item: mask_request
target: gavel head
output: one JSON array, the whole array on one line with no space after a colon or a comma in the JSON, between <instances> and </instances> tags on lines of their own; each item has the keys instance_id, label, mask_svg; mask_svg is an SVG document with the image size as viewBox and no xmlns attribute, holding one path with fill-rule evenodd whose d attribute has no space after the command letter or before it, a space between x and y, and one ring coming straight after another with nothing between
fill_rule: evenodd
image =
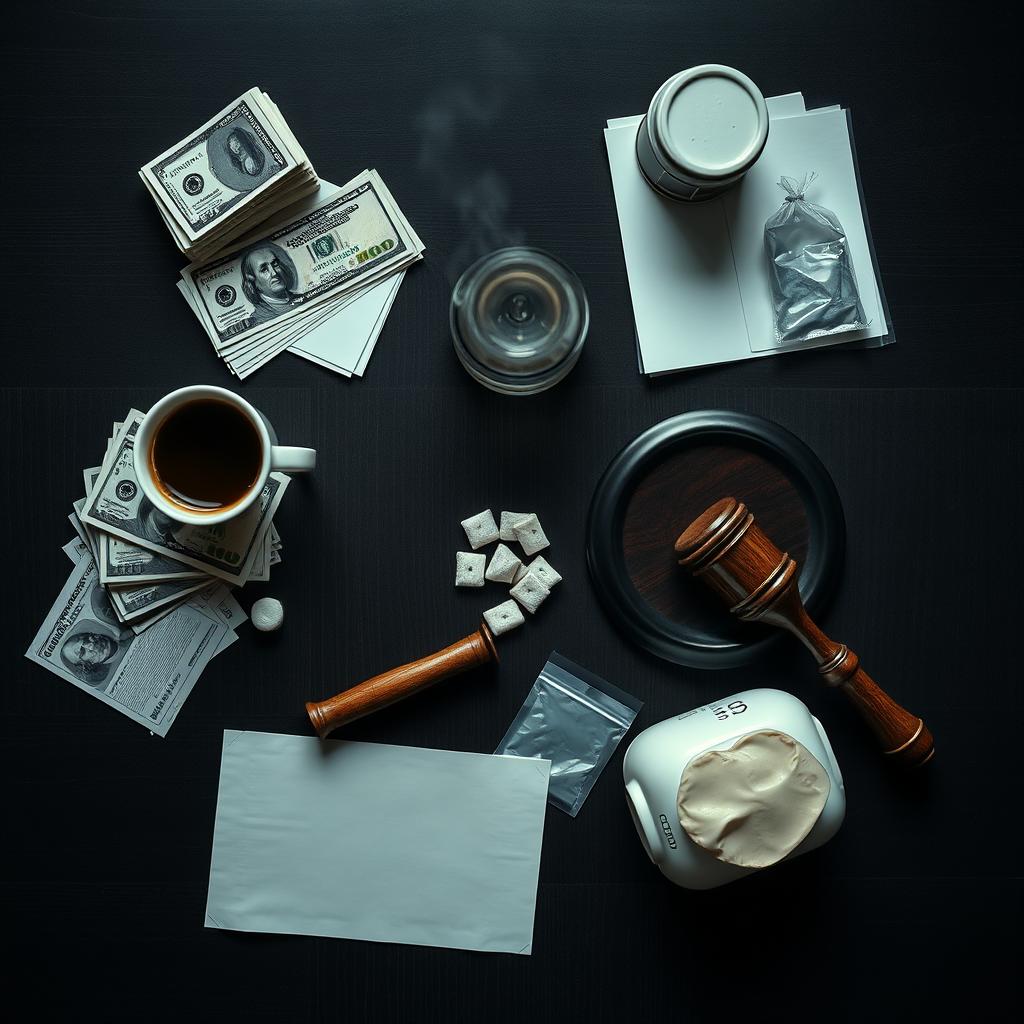
<instances>
[{"instance_id":1,"label":"gavel head","mask_svg":"<svg viewBox=\"0 0 1024 1024\"><path fill-rule=\"evenodd\" d=\"M797 563L785 553L781 552L755 524L754 518L743 503L729 496L716 502L695 519L677 539L674 548L681 565L700 577L730 605L733 614L744 621L756 621L791 631L808 647L818 662L819 674L827 684L840 687L861 713L882 745L882 749L899 763L909 766L925 764L935 751L931 734L920 718L909 713L884 692L860 666L858 656L845 645L832 640L819 629L804 609L797 584Z\"/></svg>"},{"instance_id":2,"label":"gavel head","mask_svg":"<svg viewBox=\"0 0 1024 1024\"><path fill-rule=\"evenodd\" d=\"M745 620L757 620L790 586L797 574L797 563L774 544L755 523L753 515L743 503L731 496L715 502L693 521L678 538L674 546L680 564L699 576L731 606L734 614Z\"/></svg>"}]
</instances>

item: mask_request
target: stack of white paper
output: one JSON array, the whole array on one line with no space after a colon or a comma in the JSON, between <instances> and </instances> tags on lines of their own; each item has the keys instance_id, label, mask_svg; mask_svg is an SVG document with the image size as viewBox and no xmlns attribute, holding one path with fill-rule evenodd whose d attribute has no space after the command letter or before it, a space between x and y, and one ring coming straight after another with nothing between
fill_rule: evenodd
<instances>
[{"instance_id":1,"label":"stack of white paper","mask_svg":"<svg viewBox=\"0 0 1024 1024\"><path fill-rule=\"evenodd\" d=\"M289 347L288 351L344 376L362 376L391 308L405 274L404 270L360 292L337 312L304 335Z\"/></svg>"},{"instance_id":2,"label":"stack of white paper","mask_svg":"<svg viewBox=\"0 0 1024 1024\"><path fill-rule=\"evenodd\" d=\"M834 106L807 112L801 93L767 99L771 126L765 151L743 180L723 196L703 203L685 203L667 199L652 190L640 172L635 155L636 132L643 115L608 120L605 136L634 312L641 373L650 375L797 350L854 342L873 347L894 342L869 240L846 111ZM783 175L799 179L812 170L819 175L807 199L834 212L846 231L861 298L869 324L864 330L783 345L776 343L763 236L765 222L785 198L777 183Z\"/></svg>"},{"instance_id":3,"label":"stack of white paper","mask_svg":"<svg viewBox=\"0 0 1024 1024\"><path fill-rule=\"evenodd\" d=\"M205 926L223 929L328 936L522 954L530 954L550 766L548 760L225 730Z\"/></svg>"}]
</instances>

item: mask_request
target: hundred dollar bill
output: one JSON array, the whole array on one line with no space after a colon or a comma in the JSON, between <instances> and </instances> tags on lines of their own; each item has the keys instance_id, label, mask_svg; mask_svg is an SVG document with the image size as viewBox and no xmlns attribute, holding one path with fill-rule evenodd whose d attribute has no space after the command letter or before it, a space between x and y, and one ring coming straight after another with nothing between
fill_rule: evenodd
<instances>
[{"instance_id":1,"label":"hundred dollar bill","mask_svg":"<svg viewBox=\"0 0 1024 1024\"><path fill-rule=\"evenodd\" d=\"M97 555L93 541L87 534L80 519L80 510L84 505L84 499L80 499L80 501L75 503L74 511L68 517L70 523L85 547L95 560Z\"/></svg>"},{"instance_id":2,"label":"hundred dollar bill","mask_svg":"<svg viewBox=\"0 0 1024 1024\"><path fill-rule=\"evenodd\" d=\"M215 580L185 599L189 605L222 622L229 628L214 655L215 657L239 638L233 628L247 620L246 614L231 593L229 585L219 580ZM133 632L139 635L165 616L173 612L177 606L169 606L130 623Z\"/></svg>"},{"instance_id":3,"label":"hundred dollar bill","mask_svg":"<svg viewBox=\"0 0 1024 1024\"><path fill-rule=\"evenodd\" d=\"M80 519L87 499L77 499L73 504L73 513L69 518L76 530L88 546L93 557L99 564L99 555L98 532L92 528L85 525Z\"/></svg>"},{"instance_id":4,"label":"hundred dollar bill","mask_svg":"<svg viewBox=\"0 0 1024 1024\"><path fill-rule=\"evenodd\" d=\"M319 302L359 288L419 258L422 248L406 229L404 218L394 209L376 172L366 171L304 217L284 223L236 251L205 265L191 265L182 271L182 278L193 295L195 307L218 352L242 345L260 332L276 329Z\"/></svg>"},{"instance_id":5,"label":"hundred dollar bill","mask_svg":"<svg viewBox=\"0 0 1024 1024\"><path fill-rule=\"evenodd\" d=\"M213 579L208 574L189 569L192 576L184 580L170 579L154 583L122 583L107 588L115 613L122 622L130 622L133 626L144 621L154 621L153 614L158 610L164 615L195 591L207 585ZM80 517L85 505L85 498L74 503L75 512L68 517L79 536L78 544L83 552L87 551L97 561L97 549L103 551L103 542L109 536L82 523ZM154 559L164 557L154 554Z\"/></svg>"},{"instance_id":6,"label":"hundred dollar bill","mask_svg":"<svg viewBox=\"0 0 1024 1024\"><path fill-rule=\"evenodd\" d=\"M91 527L83 527L85 533L90 535L102 583L114 586L131 586L168 580L208 580L206 574L182 563L107 534L95 530ZM114 443L124 424L125 420L113 422L113 431L106 444L102 466L83 469L83 479L88 497L91 493L102 470L108 463ZM141 421L145 413L132 407L125 418ZM80 514L81 510L76 504L76 512Z\"/></svg>"},{"instance_id":7,"label":"hundred dollar bill","mask_svg":"<svg viewBox=\"0 0 1024 1024\"><path fill-rule=\"evenodd\" d=\"M310 332L347 307L356 298L365 293L366 289L359 289L353 296L339 300L328 300L312 308L317 315L313 317L298 317L288 322L289 330L268 335L260 335L250 348L224 354L225 363L233 374L243 379L281 351L299 342ZM179 280L176 287L201 323L203 317L185 283ZM255 363L252 369L241 364ZM347 370L340 370L346 376L352 376Z\"/></svg>"},{"instance_id":8,"label":"hundred dollar bill","mask_svg":"<svg viewBox=\"0 0 1024 1024\"><path fill-rule=\"evenodd\" d=\"M141 418L133 418L126 422L116 441L110 457L85 505L81 516L83 523L174 559L235 584L244 584L261 552L265 534L289 483L289 477L272 472L256 502L241 515L224 523L207 526L194 526L177 523L156 509L141 490L134 469L134 441Z\"/></svg>"},{"instance_id":9,"label":"hundred dollar bill","mask_svg":"<svg viewBox=\"0 0 1024 1024\"><path fill-rule=\"evenodd\" d=\"M92 550L98 564L101 583L115 587L134 587L140 584L152 584L162 582L193 581L208 582L207 574L168 556L147 550L104 532L85 526L79 522L83 535L89 537ZM84 471L87 495L91 493L100 474L100 468L92 468ZM75 503L76 514L80 516L85 504L85 499Z\"/></svg>"},{"instance_id":10,"label":"hundred dollar bill","mask_svg":"<svg viewBox=\"0 0 1024 1024\"><path fill-rule=\"evenodd\" d=\"M133 615L127 623L135 633L141 633L186 601L193 607L200 608L230 628L238 619L238 614L233 610L237 608L245 619L245 614L238 602L231 597L228 585L221 580L212 580L207 576L208 583L201 583L177 596L171 602L158 607L154 605L137 615ZM117 591L107 590L112 604L116 605Z\"/></svg>"},{"instance_id":11,"label":"hundred dollar bill","mask_svg":"<svg viewBox=\"0 0 1024 1024\"><path fill-rule=\"evenodd\" d=\"M270 580L269 565L270 550L268 537L265 533L260 546L260 550L253 563L247 582L265 582Z\"/></svg>"},{"instance_id":12,"label":"hundred dollar bill","mask_svg":"<svg viewBox=\"0 0 1024 1024\"><path fill-rule=\"evenodd\" d=\"M98 536L98 547L100 562L101 581L114 587L172 581L203 580L206 574L201 571L165 555L145 549L106 533Z\"/></svg>"},{"instance_id":13,"label":"hundred dollar bill","mask_svg":"<svg viewBox=\"0 0 1024 1024\"><path fill-rule=\"evenodd\" d=\"M153 564L176 567L187 572L169 571L165 577L156 577L149 582L140 582L137 576L118 580L113 584L106 584L100 568L100 583L107 585L114 608L121 620L135 622L142 616L162 607L168 609L211 581L210 575L163 556L127 544L82 523L80 517L87 499L80 499L74 503L75 512L68 517L79 536L82 550L88 550L99 566L101 557L111 540L132 548L144 556L151 555Z\"/></svg>"},{"instance_id":14,"label":"hundred dollar bill","mask_svg":"<svg viewBox=\"0 0 1024 1024\"><path fill-rule=\"evenodd\" d=\"M219 581L213 581L192 598L189 602L203 607L226 625L233 629L248 619L244 610L234 597L229 586Z\"/></svg>"},{"instance_id":15,"label":"hundred dollar bill","mask_svg":"<svg viewBox=\"0 0 1024 1024\"><path fill-rule=\"evenodd\" d=\"M289 321L287 326L297 325L295 329L277 334L257 332L254 336L258 341L245 343L246 347L231 347L221 353L230 371L241 379L245 379L281 352L287 350L303 354L297 346L307 335L323 326L330 327L329 320L357 300L374 293L387 280L396 281L395 288L400 284L408 264L398 267L351 292L342 292L340 298L317 303L310 311L327 310L315 319L302 320L300 315ZM395 202L385 183L378 178L382 196L389 203L410 237L418 260L424 248L422 241ZM351 376L352 371L361 375L374 344L365 338L359 347L364 352L350 369L327 364L327 368ZM326 182L321 182L320 194L338 192L338 187ZM318 196L311 198L293 208L299 210Z\"/></svg>"},{"instance_id":16,"label":"hundred dollar bill","mask_svg":"<svg viewBox=\"0 0 1024 1024\"><path fill-rule=\"evenodd\" d=\"M245 612L231 594L230 586L222 581L216 580L184 599L191 606L228 626L228 630L214 654L216 656L233 643L239 637L233 628L248 619ZM158 610L142 618L134 620L130 623L131 628L137 635L142 633L164 617L174 612L178 606L169 606Z\"/></svg>"},{"instance_id":17,"label":"hundred dollar bill","mask_svg":"<svg viewBox=\"0 0 1024 1024\"><path fill-rule=\"evenodd\" d=\"M294 152L281 129L275 111L264 109L262 93L254 88L223 109L195 133L181 141L141 168L140 175L158 203L188 241L193 242L207 234L241 205L255 202L281 179L305 162L303 151Z\"/></svg>"},{"instance_id":18,"label":"hundred dollar bill","mask_svg":"<svg viewBox=\"0 0 1024 1024\"><path fill-rule=\"evenodd\" d=\"M85 541L77 536L63 546L62 550L73 563L77 563L82 558L86 555L91 553L88 546Z\"/></svg>"},{"instance_id":19,"label":"hundred dollar bill","mask_svg":"<svg viewBox=\"0 0 1024 1024\"><path fill-rule=\"evenodd\" d=\"M175 611L182 603L193 603L200 598L204 590L199 590L183 597L179 601L159 607L154 611L133 619L126 624L138 635L161 619ZM197 607L203 607L203 611L209 611L200 601ZM108 587L108 596L111 592ZM223 581L215 581L216 584Z\"/></svg>"},{"instance_id":20,"label":"hundred dollar bill","mask_svg":"<svg viewBox=\"0 0 1024 1024\"><path fill-rule=\"evenodd\" d=\"M179 606L175 605L170 605L159 609L152 613L132 621L129 625L133 632L137 635L139 635L151 626L173 612ZM187 597L184 601L188 601Z\"/></svg>"},{"instance_id":21,"label":"hundred dollar bill","mask_svg":"<svg viewBox=\"0 0 1024 1024\"><path fill-rule=\"evenodd\" d=\"M184 604L160 620L140 637L117 621L91 556L84 557L75 566L26 653L26 657L163 737L206 665L221 646L229 628L215 616Z\"/></svg>"},{"instance_id":22,"label":"hundred dollar bill","mask_svg":"<svg viewBox=\"0 0 1024 1024\"><path fill-rule=\"evenodd\" d=\"M205 575L199 580L174 581L121 588L108 588L108 595L118 617L122 622L129 623L146 616L164 606L182 602L191 594L204 588L211 577Z\"/></svg>"},{"instance_id":23,"label":"hundred dollar bill","mask_svg":"<svg viewBox=\"0 0 1024 1024\"><path fill-rule=\"evenodd\" d=\"M295 351L306 336L322 327L330 328L329 320L359 300L366 306L365 297L369 297L372 304L376 302L372 295L385 286L384 281L395 281L389 288L392 298L405 273L405 267L400 267L395 272L354 290L340 293L337 297L319 302L289 318L284 318L284 327L279 327L280 319L247 339L224 350L222 354L230 371L243 379L285 349ZM357 332L361 337L346 342L347 361L342 366L332 362L321 363L329 369L349 376L363 372L387 313L387 308L381 310L380 322L373 330L369 338L361 336L364 329L361 321ZM329 200L342 193L343 189L329 181L321 180L316 194L296 202L280 218L292 222L302 219ZM379 187L410 236L415 252L422 252L423 244L378 175ZM194 295L185 280L179 279L177 288L213 341L213 336ZM234 248L238 250L260 240L265 228L236 242ZM318 356L302 351L297 353L316 362L321 362Z\"/></svg>"}]
</instances>

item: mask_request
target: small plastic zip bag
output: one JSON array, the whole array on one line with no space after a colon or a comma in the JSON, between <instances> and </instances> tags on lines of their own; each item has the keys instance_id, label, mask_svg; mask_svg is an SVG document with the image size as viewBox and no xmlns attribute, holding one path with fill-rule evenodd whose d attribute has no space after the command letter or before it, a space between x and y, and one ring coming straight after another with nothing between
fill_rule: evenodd
<instances>
[{"instance_id":1,"label":"small plastic zip bag","mask_svg":"<svg viewBox=\"0 0 1024 1024\"><path fill-rule=\"evenodd\" d=\"M868 326L860 299L847 238L844 229L833 212L807 201L806 192L817 176L812 173L800 180L782 176L778 184L787 193L784 203L766 222L764 232L775 324L775 340L780 345L862 329Z\"/></svg>"},{"instance_id":2,"label":"small plastic zip bag","mask_svg":"<svg viewBox=\"0 0 1024 1024\"><path fill-rule=\"evenodd\" d=\"M553 651L495 753L548 759L551 763L548 801L573 817L577 815L593 786L642 706L642 702Z\"/></svg>"}]
</instances>

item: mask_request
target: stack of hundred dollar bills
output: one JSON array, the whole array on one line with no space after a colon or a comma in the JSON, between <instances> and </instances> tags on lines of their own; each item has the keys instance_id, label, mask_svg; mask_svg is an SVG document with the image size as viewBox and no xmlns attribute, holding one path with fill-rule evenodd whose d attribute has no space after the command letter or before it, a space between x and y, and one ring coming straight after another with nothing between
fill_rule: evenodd
<instances>
[{"instance_id":1,"label":"stack of hundred dollar bills","mask_svg":"<svg viewBox=\"0 0 1024 1024\"><path fill-rule=\"evenodd\" d=\"M361 375L406 267L422 258L423 244L375 170L366 170L341 186L322 181L317 191L287 210L273 226L256 229L213 260L189 265L182 272L178 287L229 370L243 380L285 349L346 375Z\"/></svg>"},{"instance_id":2,"label":"stack of hundred dollar bills","mask_svg":"<svg viewBox=\"0 0 1024 1024\"><path fill-rule=\"evenodd\" d=\"M134 470L134 439L144 414L132 409L124 421L115 423L101 467L83 470L86 497L75 502L69 518L77 536L63 548L75 566L25 656L164 737L206 664L237 638L233 627L247 618L230 591L252 580L269 580L271 567L281 561L281 541L272 520L290 480L284 474L272 473L258 501L238 518L211 527L189 526L170 520L154 507L140 488Z\"/></svg>"},{"instance_id":3,"label":"stack of hundred dollar bills","mask_svg":"<svg viewBox=\"0 0 1024 1024\"><path fill-rule=\"evenodd\" d=\"M265 92L255 87L214 116L209 122L142 167L139 172L177 246L193 262L207 261L262 222L317 188L317 175L276 105Z\"/></svg>"}]
</instances>

